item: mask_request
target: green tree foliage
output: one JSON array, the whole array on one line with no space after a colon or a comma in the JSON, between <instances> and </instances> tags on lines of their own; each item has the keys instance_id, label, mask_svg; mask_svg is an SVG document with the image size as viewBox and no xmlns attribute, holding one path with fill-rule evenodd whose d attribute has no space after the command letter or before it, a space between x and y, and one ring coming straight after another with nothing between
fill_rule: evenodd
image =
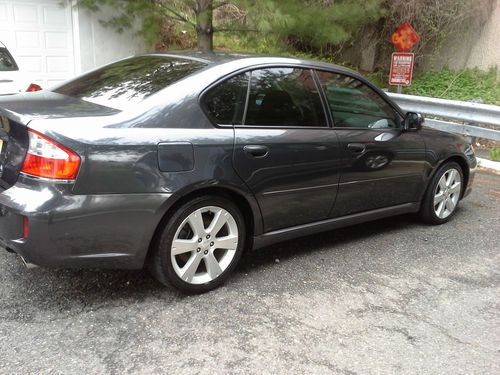
<instances>
[{"instance_id":1,"label":"green tree foliage","mask_svg":"<svg viewBox=\"0 0 500 375\"><path fill-rule=\"evenodd\" d=\"M382 0L234 0L230 1L216 0L79 0L78 4L94 11L98 11L104 6L111 6L117 12L111 19L101 20L103 24L114 27L118 32L131 27L135 23L139 23L140 32L147 42L153 44L160 40L162 26L166 23L175 23L178 27L173 31L192 30L197 40L197 45L200 50L207 51L213 49L213 32L236 32L245 37L257 38L273 34L275 41L306 49L310 46L317 49L326 44L336 44L346 41L364 24L377 21L383 14Z\"/></svg>"},{"instance_id":2,"label":"green tree foliage","mask_svg":"<svg viewBox=\"0 0 500 375\"><path fill-rule=\"evenodd\" d=\"M139 33L145 40L149 44L155 44L158 40L162 26L167 21L176 23L182 27L195 30L198 40L199 48L203 50L210 50L212 47L212 40L213 30L212 26L213 10L224 4L222 1L208 0L77 0L77 4L94 12L98 12L105 7L109 7L113 9L115 13L111 18L100 21L103 25L112 27L119 32L134 27L139 27Z\"/></svg>"},{"instance_id":3,"label":"green tree foliage","mask_svg":"<svg viewBox=\"0 0 500 375\"><path fill-rule=\"evenodd\" d=\"M335 45L349 40L363 25L377 21L384 13L381 0L312 0L308 1L300 0L263 0L253 1L254 5L249 7L248 17L250 24L255 25L257 29L263 32L274 33L284 42L300 50L320 49L326 45Z\"/></svg>"}]
</instances>

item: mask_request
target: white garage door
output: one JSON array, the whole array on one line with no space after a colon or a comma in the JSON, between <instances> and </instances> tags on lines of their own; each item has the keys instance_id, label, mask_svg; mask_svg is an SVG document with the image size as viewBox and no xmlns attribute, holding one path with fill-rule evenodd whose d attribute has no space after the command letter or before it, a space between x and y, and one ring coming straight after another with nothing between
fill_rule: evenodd
<instances>
[{"instance_id":1,"label":"white garage door","mask_svg":"<svg viewBox=\"0 0 500 375\"><path fill-rule=\"evenodd\" d=\"M47 88L56 83L71 77L75 70L71 10L71 6L61 7L61 0L0 0L0 39L7 47L18 63L20 70L26 72L27 77L33 82L40 84L43 88Z\"/></svg>"}]
</instances>

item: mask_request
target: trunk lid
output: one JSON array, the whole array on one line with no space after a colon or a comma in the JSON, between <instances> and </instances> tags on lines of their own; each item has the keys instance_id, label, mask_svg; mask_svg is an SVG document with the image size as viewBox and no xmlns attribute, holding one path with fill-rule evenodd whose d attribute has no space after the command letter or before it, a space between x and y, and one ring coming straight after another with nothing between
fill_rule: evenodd
<instances>
[{"instance_id":1,"label":"trunk lid","mask_svg":"<svg viewBox=\"0 0 500 375\"><path fill-rule=\"evenodd\" d=\"M28 124L35 119L40 119L85 117L106 116L117 114L118 110L102 106L64 95L47 91L29 93L0 97L0 187L4 190L15 184L17 180L29 146L28 135Z\"/></svg>"},{"instance_id":2,"label":"trunk lid","mask_svg":"<svg viewBox=\"0 0 500 375\"><path fill-rule=\"evenodd\" d=\"M0 108L19 118L26 118L30 119L41 118L70 118L75 117L106 116L116 114L120 112L119 110L92 103L81 99L49 91L41 91L30 93L21 93L16 95L0 97Z\"/></svg>"}]
</instances>

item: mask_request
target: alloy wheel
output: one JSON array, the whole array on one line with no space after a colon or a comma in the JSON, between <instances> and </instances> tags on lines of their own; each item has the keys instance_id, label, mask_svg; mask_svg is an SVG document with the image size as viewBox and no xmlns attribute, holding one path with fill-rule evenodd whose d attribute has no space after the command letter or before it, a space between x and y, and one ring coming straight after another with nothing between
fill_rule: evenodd
<instances>
[{"instance_id":1,"label":"alloy wheel","mask_svg":"<svg viewBox=\"0 0 500 375\"><path fill-rule=\"evenodd\" d=\"M444 172L439 180L434 193L434 211L437 217L441 219L444 219L451 215L457 206L460 197L461 189L461 175L454 167Z\"/></svg>"},{"instance_id":2,"label":"alloy wheel","mask_svg":"<svg viewBox=\"0 0 500 375\"><path fill-rule=\"evenodd\" d=\"M234 218L227 210L216 206L207 206L198 209L187 216L180 225L177 230L171 245L171 260L174 270L179 278L190 284L202 284L210 282L220 276L230 265L235 255L238 244L238 227Z\"/></svg>"}]
</instances>

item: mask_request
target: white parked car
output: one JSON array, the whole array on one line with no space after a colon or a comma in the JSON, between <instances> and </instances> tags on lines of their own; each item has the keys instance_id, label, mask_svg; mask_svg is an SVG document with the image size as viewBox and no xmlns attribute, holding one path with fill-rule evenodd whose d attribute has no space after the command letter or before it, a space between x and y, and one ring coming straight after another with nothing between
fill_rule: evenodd
<instances>
[{"instance_id":1,"label":"white parked car","mask_svg":"<svg viewBox=\"0 0 500 375\"><path fill-rule=\"evenodd\" d=\"M42 90L40 86L30 82L23 73L19 71L18 65L4 44L0 41L0 95L8 95L26 91L37 91Z\"/></svg>"}]
</instances>

